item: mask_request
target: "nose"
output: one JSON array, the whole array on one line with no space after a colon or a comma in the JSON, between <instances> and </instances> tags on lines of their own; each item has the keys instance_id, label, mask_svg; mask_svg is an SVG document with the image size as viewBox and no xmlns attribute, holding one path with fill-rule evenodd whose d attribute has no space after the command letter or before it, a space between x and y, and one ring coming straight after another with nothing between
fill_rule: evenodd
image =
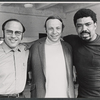
<instances>
[{"instance_id":1,"label":"nose","mask_svg":"<svg viewBox=\"0 0 100 100\"><path fill-rule=\"evenodd\" d=\"M83 25L82 30L83 31L87 30L87 29L86 25Z\"/></svg>"},{"instance_id":2,"label":"nose","mask_svg":"<svg viewBox=\"0 0 100 100\"><path fill-rule=\"evenodd\" d=\"M56 29L53 29L53 33L56 34Z\"/></svg>"},{"instance_id":3,"label":"nose","mask_svg":"<svg viewBox=\"0 0 100 100\"><path fill-rule=\"evenodd\" d=\"M12 37L16 37L16 35L14 31L11 36Z\"/></svg>"}]
</instances>

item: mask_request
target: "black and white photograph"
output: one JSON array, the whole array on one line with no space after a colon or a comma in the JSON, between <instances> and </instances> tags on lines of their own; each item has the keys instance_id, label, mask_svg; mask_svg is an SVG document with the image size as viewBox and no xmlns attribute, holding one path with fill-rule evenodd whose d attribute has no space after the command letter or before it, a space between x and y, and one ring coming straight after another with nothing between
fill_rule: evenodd
<instances>
[{"instance_id":1,"label":"black and white photograph","mask_svg":"<svg viewBox=\"0 0 100 100\"><path fill-rule=\"evenodd\" d=\"M52 98L73 99L94 98L99 100L100 94L100 27L100 2L81 2L75 1L77 2L0 2L0 98Z\"/></svg>"}]
</instances>

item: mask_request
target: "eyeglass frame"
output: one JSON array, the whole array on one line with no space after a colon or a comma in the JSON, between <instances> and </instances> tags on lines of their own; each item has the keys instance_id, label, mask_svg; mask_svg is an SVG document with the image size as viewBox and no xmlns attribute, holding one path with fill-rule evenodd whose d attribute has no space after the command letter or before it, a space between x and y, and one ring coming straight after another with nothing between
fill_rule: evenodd
<instances>
[{"instance_id":1,"label":"eyeglass frame","mask_svg":"<svg viewBox=\"0 0 100 100\"><path fill-rule=\"evenodd\" d=\"M5 33L8 35L13 35L14 32L16 36L21 36L23 32L19 31L8 30L4 29ZM16 33L17 32L19 33Z\"/></svg>"}]
</instances>

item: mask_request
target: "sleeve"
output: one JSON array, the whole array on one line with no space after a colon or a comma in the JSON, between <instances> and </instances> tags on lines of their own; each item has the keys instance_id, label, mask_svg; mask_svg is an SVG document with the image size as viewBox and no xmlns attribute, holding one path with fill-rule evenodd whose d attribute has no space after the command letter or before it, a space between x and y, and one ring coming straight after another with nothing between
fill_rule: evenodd
<instances>
[{"instance_id":1,"label":"sleeve","mask_svg":"<svg viewBox=\"0 0 100 100\"><path fill-rule=\"evenodd\" d=\"M27 70L28 72L31 71L31 63L30 65L31 59L31 52L29 52L28 63L27 67L28 66Z\"/></svg>"},{"instance_id":2,"label":"sleeve","mask_svg":"<svg viewBox=\"0 0 100 100\"><path fill-rule=\"evenodd\" d=\"M33 75L34 75L33 71L34 73L33 69L34 71L33 63L32 65L33 59L32 61L33 57L35 48L36 50L36 45L34 43L29 50L30 50L29 54L28 65L29 68L27 69L30 70L32 72L32 82L30 90L31 94L31 98L36 98L36 85L34 83L34 76Z\"/></svg>"},{"instance_id":3,"label":"sleeve","mask_svg":"<svg viewBox=\"0 0 100 100\"><path fill-rule=\"evenodd\" d=\"M30 42L24 42L20 44L24 45L26 50L29 50L34 43L34 41Z\"/></svg>"},{"instance_id":4,"label":"sleeve","mask_svg":"<svg viewBox=\"0 0 100 100\"><path fill-rule=\"evenodd\" d=\"M71 45L72 37L72 35L68 35L68 36L63 37L63 40Z\"/></svg>"}]
</instances>

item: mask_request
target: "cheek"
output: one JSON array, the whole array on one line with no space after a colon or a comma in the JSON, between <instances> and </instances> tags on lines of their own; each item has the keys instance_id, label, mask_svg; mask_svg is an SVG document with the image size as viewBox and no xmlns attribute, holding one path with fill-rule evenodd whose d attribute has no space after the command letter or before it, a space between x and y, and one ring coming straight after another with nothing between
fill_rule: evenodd
<instances>
[{"instance_id":1,"label":"cheek","mask_svg":"<svg viewBox=\"0 0 100 100\"><path fill-rule=\"evenodd\" d=\"M23 39L23 35L17 37L14 39L18 39L19 41Z\"/></svg>"},{"instance_id":2,"label":"cheek","mask_svg":"<svg viewBox=\"0 0 100 100\"><path fill-rule=\"evenodd\" d=\"M11 37L4 35L4 39L7 40Z\"/></svg>"},{"instance_id":3,"label":"cheek","mask_svg":"<svg viewBox=\"0 0 100 100\"><path fill-rule=\"evenodd\" d=\"M47 33L50 34L52 33L52 30L47 30Z\"/></svg>"},{"instance_id":4,"label":"cheek","mask_svg":"<svg viewBox=\"0 0 100 100\"><path fill-rule=\"evenodd\" d=\"M96 29L95 25L92 29L95 31Z\"/></svg>"},{"instance_id":5,"label":"cheek","mask_svg":"<svg viewBox=\"0 0 100 100\"><path fill-rule=\"evenodd\" d=\"M23 38L23 34L21 37L21 41Z\"/></svg>"},{"instance_id":6,"label":"cheek","mask_svg":"<svg viewBox=\"0 0 100 100\"><path fill-rule=\"evenodd\" d=\"M76 29L77 34L80 36L80 30Z\"/></svg>"},{"instance_id":7,"label":"cheek","mask_svg":"<svg viewBox=\"0 0 100 100\"><path fill-rule=\"evenodd\" d=\"M77 28L76 30L79 35L80 33L81 31L82 33L82 29L81 28Z\"/></svg>"},{"instance_id":8,"label":"cheek","mask_svg":"<svg viewBox=\"0 0 100 100\"><path fill-rule=\"evenodd\" d=\"M58 34L60 37L62 34L61 30Z\"/></svg>"},{"instance_id":9,"label":"cheek","mask_svg":"<svg viewBox=\"0 0 100 100\"><path fill-rule=\"evenodd\" d=\"M53 33L51 31L47 31L47 36L49 36Z\"/></svg>"},{"instance_id":10,"label":"cheek","mask_svg":"<svg viewBox=\"0 0 100 100\"><path fill-rule=\"evenodd\" d=\"M59 32L61 35L62 31L63 30L58 30L58 34Z\"/></svg>"},{"instance_id":11,"label":"cheek","mask_svg":"<svg viewBox=\"0 0 100 100\"><path fill-rule=\"evenodd\" d=\"M76 32L79 33L79 29L77 28L76 27Z\"/></svg>"},{"instance_id":12,"label":"cheek","mask_svg":"<svg viewBox=\"0 0 100 100\"><path fill-rule=\"evenodd\" d=\"M22 37L18 38L18 43L20 43L22 39Z\"/></svg>"}]
</instances>

